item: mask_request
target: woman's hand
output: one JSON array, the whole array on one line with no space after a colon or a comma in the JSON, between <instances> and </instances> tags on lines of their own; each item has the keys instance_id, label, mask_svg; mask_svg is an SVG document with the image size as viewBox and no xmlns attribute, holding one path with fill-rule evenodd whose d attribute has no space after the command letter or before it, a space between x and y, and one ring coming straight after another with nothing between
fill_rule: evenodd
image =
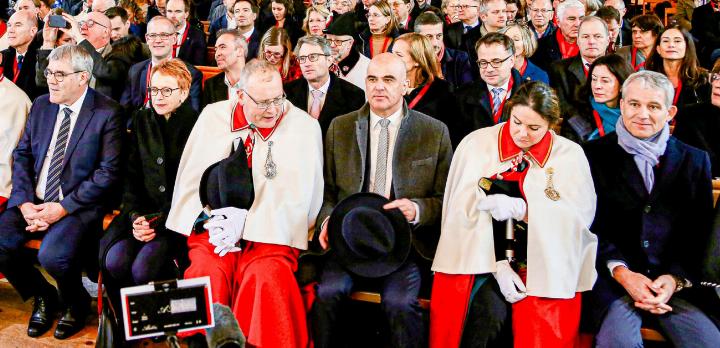
<instances>
[{"instance_id":1,"label":"woman's hand","mask_svg":"<svg viewBox=\"0 0 720 348\"><path fill-rule=\"evenodd\" d=\"M148 221L146 220L144 216L140 216L133 221L133 236L138 240L144 242L148 242L155 238L156 234L154 229L150 228Z\"/></svg>"}]
</instances>

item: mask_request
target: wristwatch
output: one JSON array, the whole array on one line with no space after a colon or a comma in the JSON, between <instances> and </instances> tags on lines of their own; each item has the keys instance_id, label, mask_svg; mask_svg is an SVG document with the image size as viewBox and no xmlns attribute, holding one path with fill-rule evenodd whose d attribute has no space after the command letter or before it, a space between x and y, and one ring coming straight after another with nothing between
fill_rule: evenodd
<instances>
[{"instance_id":1,"label":"wristwatch","mask_svg":"<svg viewBox=\"0 0 720 348\"><path fill-rule=\"evenodd\" d=\"M677 292L685 288L688 288L692 286L692 283L688 280L682 277L672 274L669 275L674 279L676 283L676 287L674 291L675 292Z\"/></svg>"}]
</instances>

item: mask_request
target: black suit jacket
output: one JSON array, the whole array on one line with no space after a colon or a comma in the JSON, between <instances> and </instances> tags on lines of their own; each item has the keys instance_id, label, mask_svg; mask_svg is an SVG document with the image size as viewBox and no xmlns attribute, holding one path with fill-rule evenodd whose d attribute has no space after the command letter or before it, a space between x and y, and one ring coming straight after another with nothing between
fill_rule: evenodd
<instances>
[{"instance_id":1,"label":"black suit jacket","mask_svg":"<svg viewBox=\"0 0 720 348\"><path fill-rule=\"evenodd\" d=\"M482 37L480 30L482 23L471 29L466 33L464 33L464 25L462 21L451 24L445 28L444 39L446 47L463 51L468 52L471 61L477 61L477 53L475 49L475 43Z\"/></svg>"},{"instance_id":2,"label":"black suit jacket","mask_svg":"<svg viewBox=\"0 0 720 348\"><path fill-rule=\"evenodd\" d=\"M480 79L478 81L464 86L457 90L455 94L459 111L456 117L450 120L449 130L453 145L457 146L462 139L474 130L495 125L490 104L489 91L486 82ZM517 70L512 69L513 86L511 95L515 94L524 81Z\"/></svg>"},{"instance_id":3,"label":"black suit jacket","mask_svg":"<svg viewBox=\"0 0 720 348\"><path fill-rule=\"evenodd\" d=\"M528 59L543 70L548 71L551 64L562 59L562 55L555 33L551 35L546 35L538 40L538 47L534 54Z\"/></svg>"},{"instance_id":4,"label":"black suit jacket","mask_svg":"<svg viewBox=\"0 0 720 348\"><path fill-rule=\"evenodd\" d=\"M707 152L710 158L713 177L720 177L720 140L717 136L720 132L720 108L708 103L699 103L680 110L675 118L676 123L673 136L689 145L694 146Z\"/></svg>"},{"instance_id":5,"label":"black suit jacket","mask_svg":"<svg viewBox=\"0 0 720 348\"><path fill-rule=\"evenodd\" d=\"M365 102L365 96L363 90L348 82L339 78L331 73L330 76L330 84L323 108L321 110L318 121L320 125L323 137L324 137L331 122L335 117L349 113L362 107ZM288 83L284 86L288 99L292 104L301 109L309 112L310 105L309 100L309 86L307 80L303 77Z\"/></svg>"},{"instance_id":6,"label":"black suit jacket","mask_svg":"<svg viewBox=\"0 0 720 348\"><path fill-rule=\"evenodd\" d=\"M709 158L705 152L685 144L673 137L669 139L666 150L655 170L655 180L652 192L648 193L633 157L619 146L616 132L588 143L584 147L589 162L597 196L597 211L590 230L597 235L599 241L597 262L598 278L594 287L588 297L589 305L584 307L585 314L591 314L594 324L600 324L610 303L626 294L626 290L612 278L607 266L609 260L623 261L631 271L641 273L653 280L662 274L671 274L686 278L697 284L703 267L704 246L708 245L713 215L713 201ZM681 292L677 296L686 295Z\"/></svg>"},{"instance_id":7,"label":"black suit jacket","mask_svg":"<svg viewBox=\"0 0 720 348\"><path fill-rule=\"evenodd\" d=\"M125 88L120 99L120 104L132 111L142 106L146 95L147 70L151 59L134 64L130 69L128 73L128 80L126 83ZM186 66L189 70L192 76L192 82L190 90L190 96L191 104L195 110L200 111L202 95L202 73L186 62Z\"/></svg>"},{"instance_id":8,"label":"black suit jacket","mask_svg":"<svg viewBox=\"0 0 720 348\"><path fill-rule=\"evenodd\" d=\"M206 63L207 46L206 39L204 32L192 25L188 21L186 30L189 30L186 40L182 45L179 51L178 58L192 65L205 65Z\"/></svg>"},{"instance_id":9,"label":"black suit jacket","mask_svg":"<svg viewBox=\"0 0 720 348\"><path fill-rule=\"evenodd\" d=\"M422 97L412 109L439 120L447 125L451 123L452 119L457 116L457 104L454 96L452 93L452 88L449 83L441 79L435 79ZM424 86L413 89L415 90L405 96L405 100L408 105L418 96Z\"/></svg>"},{"instance_id":10,"label":"black suit jacket","mask_svg":"<svg viewBox=\"0 0 720 348\"><path fill-rule=\"evenodd\" d=\"M202 107L203 110L206 105L225 100L228 100L228 88L225 82L225 72L220 73L206 80L203 88Z\"/></svg>"},{"instance_id":11,"label":"black suit jacket","mask_svg":"<svg viewBox=\"0 0 720 348\"><path fill-rule=\"evenodd\" d=\"M469 55L464 51L446 48L441 61L441 67L444 78L451 86L454 89L471 82L475 79L479 77L479 71L476 64L470 61Z\"/></svg>"},{"instance_id":12,"label":"black suit jacket","mask_svg":"<svg viewBox=\"0 0 720 348\"><path fill-rule=\"evenodd\" d=\"M37 60L37 47L33 42L24 56L23 61L18 78L15 84L25 92L31 100L32 100L41 95L48 93L47 87L41 87L36 84L36 70L35 68ZM15 72L14 67L16 56L16 51L13 47L9 47L2 51L2 59L3 75L11 81Z\"/></svg>"},{"instance_id":13,"label":"black suit jacket","mask_svg":"<svg viewBox=\"0 0 720 348\"><path fill-rule=\"evenodd\" d=\"M576 89L587 80L585 73L580 55L552 63L548 72L551 87L555 88L561 103L562 116L569 115L572 111L572 104L575 104L575 97Z\"/></svg>"},{"instance_id":14,"label":"black suit jacket","mask_svg":"<svg viewBox=\"0 0 720 348\"><path fill-rule=\"evenodd\" d=\"M720 47L720 13L716 13L709 2L707 4L697 7L692 14L692 33L698 40L698 45L699 57L702 62L709 62L711 52L715 49Z\"/></svg>"}]
</instances>

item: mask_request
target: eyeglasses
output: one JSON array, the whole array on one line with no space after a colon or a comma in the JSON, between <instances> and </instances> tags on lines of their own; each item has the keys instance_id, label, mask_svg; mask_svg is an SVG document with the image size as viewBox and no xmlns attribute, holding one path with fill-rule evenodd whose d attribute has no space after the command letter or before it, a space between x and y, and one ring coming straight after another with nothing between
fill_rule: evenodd
<instances>
[{"instance_id":1,"label":"eyeglasses","mask_svg":"<svg viewBox=\"0 0 720 348\"><path fill-rule=\"evenodd\" d=\"M532 13L539 13L543 15L548 15L548 14L553 12L554 11L551 7L551 9L543 9L535 8L531 8L528 10Z\"/></svg>"},{"instance_id":2,"label":"eyeglasses","mask_svg":"<svg viewBox=\"0 0 720 348\"><path fill-rule=\"evenodd\" d=\"M449 7L452 8L459 10L465 10L469 8L476 8L480 6L474 5L454 5Z\"/></svg>"},{"instance_id":3,"label":"eyeglasses","mask_svg":"<svg viewBox=\"0 0 720 348\"><path fill-rule=\"evenodd\" d=\"M477 63L480 69L485 69L489 65L493 67L494 68L498 68L513 55L512 54L507 57L501 60L502 59L494 59L490 61L478 60Z\"/></svg>"},{"instance_id":4,"label":"eyeglasses","mask_svg":"<svg viewBox=\"0 0 720 348\"><path fill-rule=\"evenodd\" d=\"M263 109L264 110L269 108L274 105L274 106L279 107L283 105L286 99L286 95L283 91L283 94L279 97L273 99L260 101L260 102L256 101L247 91L243 89L244 94L248 96L256 105L259 109Z\"/></svg>"},{"instance_id":5,"label":"eyeglasses","mask_svg":"<svg viewBox=\"0 0 720 348\"><path fill-rule=\"evenodd\" d=\"M710 76L710 80L711 82L715 82L720 80L720 74L718 73L712 73Z\"/></svg>"},{"instance_id":6,"label":"eyeglasses","mask_svg":"<svg viewBox=\"0 0 720 348\"><path fill-rule=\"evenodd\" d=\"M87 20L78 22L79 27L87 26L87 28L91 28L95 26L93 25L97 25L107 29L108 27L93 20Z\"/></svg>"},{"instance_id":7,"label":"eyeglasses","mask_svg":"<svg viewBox=\"0 0 720 348\"><path fill-rule=\"evenodd\" d=\"M327 42L332 46L340 46L349 41L353 39L344 39L346 40L338 39L330 39L326 37Z\"/></svg>"},{"instance_id":8,"label":"eyeglasses","mask_svg":"<svg viewBox=\"0 0 720 348\"><path fill-rule=\"evenodd\" d=\"M57 82L62 82L66 76L78 73L85 72L83 71L76 71L68 73L63 72L59 71L54 72L48 69L44 69L44 75L48 80L52 75Z\"/></svg>"},{"instance_id":9,"label":"eyeglasses","mask_svg":"<svg viewBox=\"0 0 720 348\"><path fill-rule=\"evenodd\" d=\"M154 87L150 88L150 94L153 96L157 96L158 92L164 97L170 97L173 93L175 90L179 90L181 88L171 88L167 87L163 88L157 88Z\"/></svg>"},{"instance_id":10,"label":"eyeglasses","mask_svg":"<svg viewBox=\"0 0 720 348\"><path fill-rule=\"evenodd\" d=\"M157 34L153 33L151 34L147 34L145 35L146 41L166 41L176 35L173 33L161 33Z\"/></svg>"},{"instance_id":11,"label":"eyeglasses","mask_svg":"<svg viewBox=\"0 0 720 348\"><path fill-rule=\"evenodd\" d=\"M329 55L317 53L313 53L305 56L297 56L297 59L300 64L304 63L308 60L311 62L315 62L317 61L319 57L324 56L322 57L326 57Z\"/></svg>"},{"instance_id":12,"label":"eyeglasses","mask_svg":"<svg viewBox=\"0 0 720 348\"><path fill-rule=\"evenodd\" d=\"M267 59L275 58L276 59L280 59L285 55L282 53L280 53L268 51L264 51L264 57Z\"/></svg>"}]
</instances>

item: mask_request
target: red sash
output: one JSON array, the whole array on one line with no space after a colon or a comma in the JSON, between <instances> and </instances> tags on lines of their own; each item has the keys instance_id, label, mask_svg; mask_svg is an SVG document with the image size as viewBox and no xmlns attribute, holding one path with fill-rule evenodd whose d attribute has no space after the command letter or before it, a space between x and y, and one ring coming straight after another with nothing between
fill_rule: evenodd
<instances>
[{"instance_id":1,"label":"red sash","mask_svg":"<svg viewBox=\"0 0 720 348\"><path fill-rule=\"evenodd\" d=\"M410 109L414 109L416 105L422 98L430 87L431 83L427 83L419 92L408 105L409 110Z\"/></svg>"},{"instance_id":2,"label":"red sash","mask_svg":"<svg viewBox=\"0 0 720 348\"><path fill-rule=\"evenodd\" d=\"M526 57L523 63L523 64L519 70L520 75L523 76L524 76L527 68L528 62L527 58Z\"/></svg>"},{"instance_id":3,"label":"red sash","mask_svg":"<svg viewBox=\"0 0 720 348\"><path fill-rule=\"evenodd\" d=\"M144 99L143 106L147 106L151 96L150 91L151 74L152 66L152 61L151 61L148 66L148 67L146 75L146 94Z\"/></svg>"},{"instance_id":4,"label":"red sash","mask_svg":"<svg viewBox=\"0 0 720 348\"><path fill-rule=\"evenodd\" d=\"M637 65L634 63L636 63L637 51L638 51L637 48L633 47L632 49L631 56L631 64L635 72L639 71L640 68L644 68L645 62L643 62Z\"/></svg>"},{"instance_id":5,"label":"red sash","mask_svg":"<svg viewBox=\"0 0 720 348\"><path fill-rule=\"evenodd\" d=\"M594 119L599 133L600 137L603 137L605 134L604 126L603 125L602 120L599 115L599 113L595 110L593 110Z\"/></svg>"},{"instance_id":6,"label":"red sash","mask_svg":"<svg viewBox=\"0 0 720 348\"><path fill-rule=\"evenodd\" d=\"M186 27L183 35L180 42L173 45L172 57L175 58L179 55L179 51L177 49L181 47L187 39L189 31L190 31L189 25L190 24L186 22Z\"/></svg>"},{"instance_id":7,"label":"red sash","mask_svg":"<svg viewBox=\"0 0 720 348\"><path fill-rule=\"evenodd\" d=\"M13 69L14 73L12 81L15 83L16 83L19 77L20 71L20 69L18 69L18 64L17 55L16 53L14 60L14 67Z\"/></svg>"},{"instance_id":8,"label":"red sash","mask_svg":"<svg viewBox=\"0 0 720 348\"><path fill-rule=\"evenodd\" d=\"M382 49L380 53L382 53L386 52L391 39L390 37L385 37ZM370 49L370 58L373 58L374 56L374 51L373 46L372 37L371 35L369 43Z\"/></svg>"},{"instance_id":9,"label":"red sash","mask_svg":"<svg viewBox=\"0 0 720 348\"><path fill-rule=\"evenodd\" d=\"M512 89L514 81L513 77L511 75L508 85L505 97L503 99L497 111L493 116L493 119L495 124L499 123L500 117L501 117L504 105ZM490 102L490 107L491 113L494 108L492 94L488 89L489 100Z\"/></svg>"},{"instance_id":10,"label":"red sash","mask_svg":"<svg viewBox=\"0 0 720 348\"><path fill-rule=\"evenodd\" d=\"M682 80L680 80L679 79L677 88L675 88L675 92L673 100L673 105L677 106L677 103L682 90Z\"/></svg>"}]
</instances>

